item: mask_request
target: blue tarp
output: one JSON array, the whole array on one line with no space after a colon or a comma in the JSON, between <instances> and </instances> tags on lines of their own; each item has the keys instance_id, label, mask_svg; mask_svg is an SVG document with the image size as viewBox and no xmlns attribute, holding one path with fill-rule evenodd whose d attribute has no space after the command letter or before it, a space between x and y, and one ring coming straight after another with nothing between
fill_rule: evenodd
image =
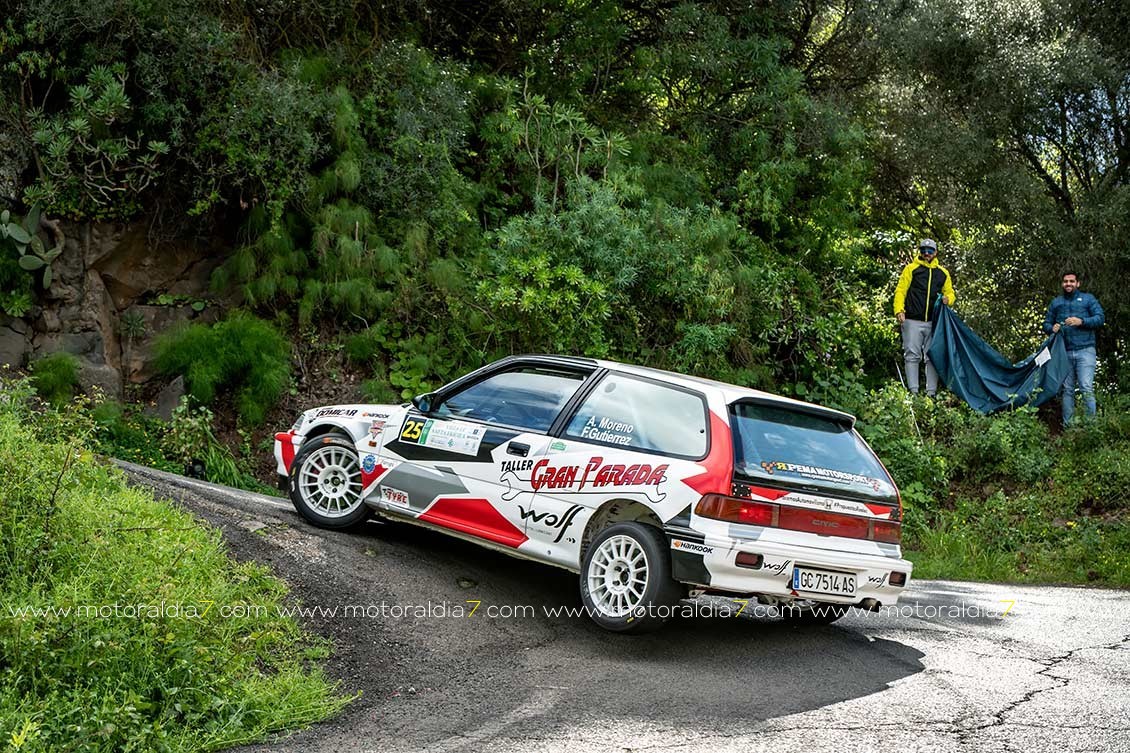
<instances>
[{"instance_id":1,"label":"blue tarp","mask_svg":"<svg viewBox=\"0 0 1130 753\"><path fill-rule=\"evenodd\" d=\"M1006 408L1030 404L1038 406L1056 396L1069 372L1070 366L1061 333L1054 334L1045 341L1034 354L1015 364L1011 363L975 333L947 306L940 305L935 307L936 323L932 339L928 349L930 359L944 384L980 413L990 413Z\"/></svg>"}]
</instances>

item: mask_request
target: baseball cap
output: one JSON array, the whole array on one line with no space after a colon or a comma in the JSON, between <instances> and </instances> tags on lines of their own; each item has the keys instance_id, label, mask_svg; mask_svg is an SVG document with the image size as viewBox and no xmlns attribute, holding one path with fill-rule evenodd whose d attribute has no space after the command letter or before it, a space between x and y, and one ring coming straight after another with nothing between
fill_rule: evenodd
<instances>
[{"instance_id":1,"label":"baseball cap","mask_svg":"<svg viewBox=\"0 0 1130 753\"><path fill-rule=\"evenodd\" d=\"M920 241L919 246L919 250L923 252L937 254L937 245L934 240L927 238Z\"/></svg>"}]
</instances>

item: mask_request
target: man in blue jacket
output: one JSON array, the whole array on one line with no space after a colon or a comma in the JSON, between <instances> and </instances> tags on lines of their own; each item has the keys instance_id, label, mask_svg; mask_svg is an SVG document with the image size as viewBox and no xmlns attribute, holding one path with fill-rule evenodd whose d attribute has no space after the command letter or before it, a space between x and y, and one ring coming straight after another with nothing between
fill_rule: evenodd
<instances>
[{"instance_id":1,"label":"man in blue jacket","mask_svg":"<svg viewBox=\"0 0 1130 753\"><path fill-rule=\"evenodd\" d=\"M1071 270L1062 275L1062 295L1057 296L1051 301L1045 318L1044 329L1049 334L1063 330L1066 349L1072 367L1062 387L1062 418L1065 426L1072 420L1075 408L1074 392L1077 386L1082 393L1086 416L1094 416L1096 409L1094 390L1094 377L1096 366L1095 331L1104 324L1105 319L1102 307L1093 295L1079 290L1078 275Z\"/></svg>"}]
</instances>

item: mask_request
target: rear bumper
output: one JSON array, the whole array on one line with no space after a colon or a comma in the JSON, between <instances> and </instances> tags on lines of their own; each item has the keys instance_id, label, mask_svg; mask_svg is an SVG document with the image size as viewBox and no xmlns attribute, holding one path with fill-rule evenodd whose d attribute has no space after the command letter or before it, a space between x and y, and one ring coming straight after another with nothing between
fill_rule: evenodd
<instances>
[{"instance_id":1,"label":"rear bumper","mask_svg":"<svg viewBox=\"0 0 1130 753\"><path fill-rule=\"evenodd\" d=\"M883 606L896 604L909 581L914 564L902 558L814 548L769 541L752 541L697 535L690 532L676 532L668 529L672 550L672 564L676 580L736 594L769 596L783 600L806 599L831 603L854 604L871 598ZM854 574L856 579L855 594L848 596L793 590L793 571L797 566L827 571ZM756 569L737 565L736 560L738 553L761 555L762 565ZM890 585L891 573L903 573L907 578L903 586Z\"/></svg>"}]
</instances>

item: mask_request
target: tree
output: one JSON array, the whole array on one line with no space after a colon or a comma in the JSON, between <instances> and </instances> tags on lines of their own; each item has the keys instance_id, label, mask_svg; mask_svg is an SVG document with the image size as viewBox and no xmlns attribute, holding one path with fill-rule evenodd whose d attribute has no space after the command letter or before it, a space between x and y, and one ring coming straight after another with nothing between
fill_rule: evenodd
<instances>
[{"instance_id":1,"label":"tree","mask_svg":"<svg viewBox=\"0 0 1130 753\"><path fill-rule=\"evenodd\" d=\"M1107 309L1107 327L1100 334L1100 350L1110 380L1125 379L1126 332L1130 311L1119 291L1130 262L1130 185L1130 63L1122 43L1130 29L1124 7L1115 3L1099 4L1097 22L1091 4L1053 0L1020 4L1003 0L924 2L908 2L888 16L882 33L891 55L884 96L886 107L885 128L894 135L884 155L893 189L924 208L924 228L948 237L957 255L956 264L984 298L971 308L976 326L1021 351L1042 336L1036 325L1065 268L1074 266ZM1000 317L1002 311L1019 311L1019 317Z\"/></svg>"}]
</instances>

